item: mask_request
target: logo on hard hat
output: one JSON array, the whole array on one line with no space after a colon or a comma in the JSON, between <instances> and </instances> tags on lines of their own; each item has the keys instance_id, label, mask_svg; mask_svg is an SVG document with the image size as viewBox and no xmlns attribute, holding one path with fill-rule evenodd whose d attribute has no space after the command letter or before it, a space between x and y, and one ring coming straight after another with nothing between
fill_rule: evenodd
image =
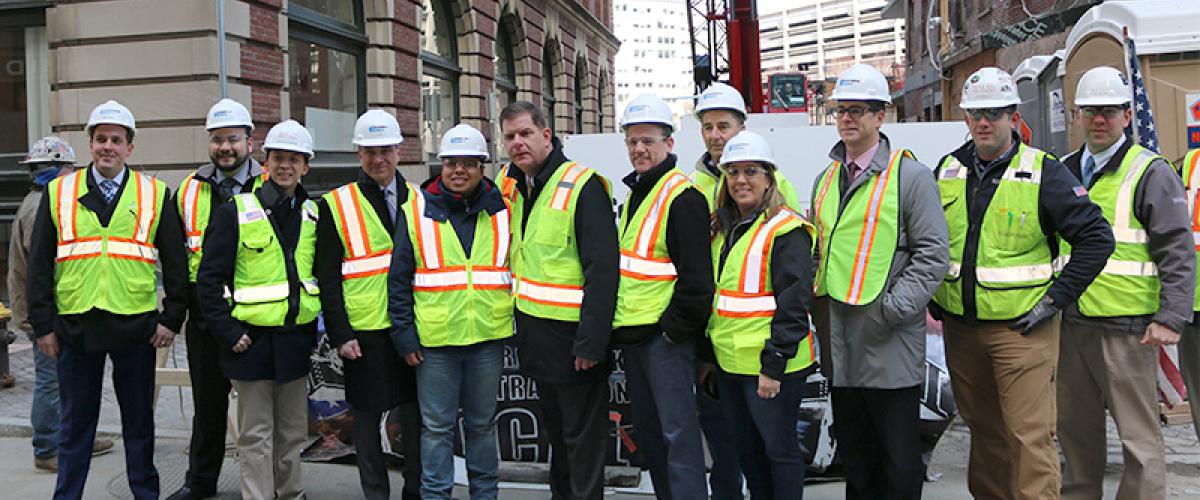
<instances>
[{"instance_id":1,"label":"logo on hard hat","mask_svg":"<svg viewBox=\"0 0 1200 500\"><path fill-rule=\"evenodd\" d=\"M219 110L215 112L214 111L213 116L214 118L225 117L231 115L231 111L227 110Z\"/></svg>"},{"instance_id":2,"label":"logo on hard hat","mask_svg":"<svg viewBox=\"0 0 1200 500\"><path fill-rule=\"evenodd\" d=\"M747 150L750 148L750 144L746 143L742 143L740 144L731 144L728 148L729 152L738 152Z\"/></svg>"},{"instance_id":3,"label":"logo on hard hat","mask_svg":"<svg viewBox=\"0 0 1200 500\"><path fill-rule=\"evenodd\" d=\"M701 100L706 100L715 99L719 97L718 93L712 92L714 93L709 93L701 95Z\"/></svg>"},{"instance_id":4,"label":"logo on hard hat","mask_svg":"<svg viewBox=\"0 0 1200 500\"><path fill-rule=\"evenodd\" d=\"M121 111L114 109L103 109L99 111L100 116L101 115L119 115Z\"/></svg>"},{"instance_id":5,"label":"logo on hard hat","mask_svg":"<svg viewBox=\"0 0 1200 500\"><path fill-rule=\"evenodd\" d=\"M643 111L648 109L648 105L632 105L631 107L630 105L628 112L631 114Z\"/></svg>"},{"instance_id":6,"label":"logo on hard hat","mask_svg":"<svg viewBox=\"0 0 1200 500\"><path fill-rule=\"evenodd\" d=\"M383 125L373 125L368 127L368 130L367 128L368 133L379 133L384 131L388 128L387 127Z\"/></svg>"},{"instance_id":7,"label":"logo on hard hat","mask_svg":"<svg viewBox=\"0 0 1200 500\"><path fill-rule=\"evenodd\" d=\"M838 86L847 85L855 85L861 83L861 80L855 79L846 78L844 79L839 79L837 83Z\"/></svg>"},{"instance_id":8,"label":"logo on hard hat","mask_svg":"<svg viewBox=\"0 0 1200 500\"><path fill-rule=\"evenodd\" d=\"M465 137L452 137L449 141L450 144L464 144L468 142L468 139Z\"/></svg>"}]
</instances>

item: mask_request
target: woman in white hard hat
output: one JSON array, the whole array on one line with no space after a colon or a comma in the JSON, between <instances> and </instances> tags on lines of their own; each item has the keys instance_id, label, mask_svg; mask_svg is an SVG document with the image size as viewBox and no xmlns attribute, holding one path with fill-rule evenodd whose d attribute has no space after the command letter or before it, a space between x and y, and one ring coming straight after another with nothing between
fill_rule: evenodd
<instances>
[{"instance_id":1,"label":"woman in white hard hat","mask_svg":"<svg viewBox=\"0 0 1200 500\"><path fill-rule=\"evenodd\" d=\"M440 142L441 174L425 182L414 205L405 205L405 213L398 223L389 274L389 311L393 320L393 336L408 365L416 367L418 399L422 419L421 442L421 498L431 499L451 498L454 482L454 442L460 408L463 416L464 451L472 499L496 499L498 494L498 453L495 434L496 400L503 366L504 341L513 335L513 303L508 258L510 239L508 207L498 186L482 172L488 156L486 140L478 130L460 123L445 133Z\"/></svg>"},{"instance_id":2,"label":"woman in white hard hat","mask_svg":"<svg viewBox=\"0 0 1200 500\"><path fill-rule=\"evenodd\" d=\"M719 368L717 384L721 405L737 436L739 457L753 498L802 498L806 465L797 437L796 424L805 378L815 369L808 314L812 299L812 227L786 206L778 189L777 170L769 145L763 137L745 130L726 143L721 159L724 176L717 197L712 245L717 293L707 330L712 349L701 349L701 357L715 358Z\"/></svg>"},{"instance_id":3,"label":"woman in white hard hat","mask_svg":"<svg viewBox=\"0 0 1200 500\"><path fill-rule=\"evenodd\" d=\"M206 322L221 345L220 366L239 394L237 447L240 459L243 499L302 498L300 456L307 432L307 377L316 336L316 317L320 309L313 264L316 241L317 208L300 184L313 155L311 134L297 122L289 120L272 127L265 140L267 182L257 192L240 194L214 211L197 278L197 292Z\"/></svg>"}]
</instances>

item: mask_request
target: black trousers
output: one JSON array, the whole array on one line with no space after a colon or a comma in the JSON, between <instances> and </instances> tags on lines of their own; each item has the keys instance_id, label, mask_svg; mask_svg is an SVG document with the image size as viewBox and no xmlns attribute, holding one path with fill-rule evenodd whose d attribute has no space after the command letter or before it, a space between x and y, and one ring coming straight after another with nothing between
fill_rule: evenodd
<instances>
[{"instance_id":1,"label":"black trousers","mask_svg":"<svg viewBox=\"0 0 1200 500\"><path fill-rule=\"evenodd\" d=\"M554 384L536 379L539 397L539 409L551 446L550 486L553 500L599 500L603 499L604 468L607 458L609 386L606 377L599 380L569 384Z\"/></svg>"},{"instance_id":2,"label":"black trousers","mask_svg":"<svg viewBox=\"0 0 1200 500\"><path fill-rule=\"evenodd\" d=\"M870 499L920 499L925 471L921 457L919 404L920 406L920 385L898 389L832 388L834 419L837 426L837 437L846 472L846 496L847 500Z\"/></svg>"},{"instance_id":3,"label":"black trousers","mask_svg":"<svg viewBox=\"0 0 1200 500\"><path fill-rule=\"evenodd\" d=\"M189 316L184 337L186 343L194 411L189 451L189 463L185 485L202 492L216 491L220 472L225 453L225 437L227 429L227 415L231 382L223 373L219 364L219 344L197 319L199 315L198 305L193 301L189 308Z\"/></svg>"},{"instance_id":4,"label":"black trousers","mask_svg":"<svg viewBox=\"0 0 1200 500\"><path fill-rule=\"evenodd\" d=\"M386 499L390 498L390 488L387 465L381 442L380 424L383 412L354 409L354 437L359 475L364 497L369 500ZM420 460L420 413L416 402L407 402L393 409L400 421L404 460L403 475L404 479L403 498L419 498L421 469Z\"/></svg>"}]
</instances>

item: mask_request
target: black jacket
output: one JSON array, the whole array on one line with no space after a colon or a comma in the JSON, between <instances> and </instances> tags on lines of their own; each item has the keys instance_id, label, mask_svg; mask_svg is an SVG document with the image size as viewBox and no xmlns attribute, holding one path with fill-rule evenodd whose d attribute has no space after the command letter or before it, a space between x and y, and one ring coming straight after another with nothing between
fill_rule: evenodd
<instances>
[{"instance_id":1,"label":"black jacket","mask_svg":"<svg viewBox=\"0 0 1200 500\"><path fill-rule=\"evenodd\" d=\"M50 216L49 195L47 190L38 208L33 230L28 265L28 295L30 322L37 338L55 332L60 340L89 351L120 349L149 339L158 323L175 332L179 332L185 318L187 305L187 279L188 273L182 228L175 204L165 200L153 243L159 251L159 260L162 270L161 282L164 294L161 313L157 311L134 315L122 315L94 309L84 313L59 316L56 308L54 271L57 248L57 233ZM133 176L128 170L112 203L106 203L94 179L90 164L84 173L89 191L79 199L80 204L97 215L102 225L107 227L116 203Z\"/></svg>"},{"instance_id":2,"label":"black jacket","mask_svg":"<svg viewBox=\"0 0 1200 500\"><path fill-rule=\"evenodd\" d=\"M1099 207L1092 202L1080 187L1079 181L1054 157L1048 154L1043 162L1038 204L1040 222L1053 256L1058 256L1058 245L1055 236L1060 234L1072 247L1071 260L1046 293L1060 309L1073 304L1104 267L1114 248L1112 232ZM975 305L976 259L980 226L1001 178L1011 159L1016 153L1020 139L1014 131L1012 148L1000 157L984 165L977 158L972 140L949 155L955 157L968 171L965 202L968 208L969 231L965 239L961 272L964 308L963 321L977 322ZM937 317L952 316L934 302L930 302L930 310ZM1019 317L1029 311L1014 311L1014 317ZM939 163L935 173L940 173L945 156ZM983 171L984 183L980 183L979 171Z\"/></svg>"},{"instance_id":3,"label":"black jacket","mask_svg":"<svg viewBox=\"0 0 1200 500\"><path fill-rule=\"evenodd\" d=\"M580 322L559 321L533 317L517 311L515 315L516 325L516 341L522 371L540 380L551 383L583 382L607 377L609 373L609 345L615 308L619 274L618 260L619 248L612 199L599 178L593 177L580 190L575 220L575 233L578 237L578 251L584 277ZM566 160L561 143L555 136L552 151L534 177L534 186L527 186L524 172L515 166L508 168L508 176L516 181L516 187L524 194L524 213L529 213L548 180ZM581 373L574 370L574 357L601 361L601 365Z\"/></svg>"},{"instance_id":4,"label":"black jacket","mask_svg":"<svg viewBox=\"0 0 1200 500\"><path fill-rule=\"evenodd\" d=\"M1151 162L1135 189L1133 204L1135 217L1146 230L1148 250L1158 269L1161 286L1158 311L1152 315L1137 317L1084 318L1078 312L1077 307L1068 308L1064 316L1067 321L1082 321L1141 335L1151 321L1160 323L1180 334L1193 317L1193 299L1195 279L1195 250L1191 227L1191 219L1185 191L1178 171L1166 160L1156 160ZM1134 142L1129 138L1093 176L1092 185L1103 175L1111 175L1117 170ZM1064 157L1064 165L1076 179L1081 179L1082 149ZM1077 250L1073 246L1071 260L1075 261Z\"/></svg>"},{"instance_id":5,"label":"black jacket","mask_svg":"<svg viewBox=\"0 0 1200 500\"><path fill-rule=\"evenodd\" d=\"M355 338L360 333L387 333L387 330L368 332L357 332L352 329L345 309L342 281L341 265L345 249L342 238L338 232L328 202L323 198L318 201L319 220L317 230L317 247L315 259L315 272L321 291L321 300L325 330L332 344L338 346ZM396 221L391 220L381 186L360 170L357 182L362 193L395 241ZM397 188L397 218L402 219L401 207L409 197L407 183L398 170L395 176Z\"/></svg>"},{"instance_id":6,"label":"black jacket","mask_svg":"<svg viewBox=\"0 0 1200 500\"><path fill-rule=\"evenodd\" d=\"M616 328L611 339L614 344L637 344L661 332L673 343L686 342L703 335L711 312L714 289L711 252L708 242L711 226L706 198L696 189L685 189L670 205L666 231L666 244L668 256L675 267L678 276L670 302L657 324ZM671 154L660 164L640 176L634 171L622 180L630 189L626 210L630 219L625 230L636 231L640 221L633 221L633 216L659 180L676 165L676 156Z\"/></svg>"},{"instance_id":7,"label":"black jacket","mask_svg":"<svg viewBox=\"0 0 1200 500\"><path fill-rule=\"evenodd\" d=\"M426 197L425 216L439 222L449 221L466 255L471 254L478 213L485 212L490 216L507 209L498 187L486 176L474 193L466 199L448 191L437 177L426 182L422 187ZM389 273L389 292L388 305L393 324L392 337L399 351L403 356L421 349L413 309L412 283L416 267L414 250L407 231L407 221L403 220L397 225L392 261Z\"/></svg>"},{"instance_id":8,"label":"black jacket","mask_svg":"<svg viewBox=\"0 0 1200 500\"><path fill-rule=\"evenodd\" d=\"M812 306L814 269L812 254L812 238L805 230L793 230L776 238L771 248L770 273L771 286L775 296L776 308L771 321L771 333L760 354L761 373L777 381L785 378L786 363L796 356L800 342L810 333L808 314ZM717 215L723 222L722 226L729 228L720 254L718 274L724 269L729 252L734 244L745 235L759 215L759 211L740 221L736 208L732 206L725 206ZM703 337L698 354L700 358L712 362L716 360L709 337ZM812 370L803 370L786 377L806 377Z\"/></svg>"},{"instance_id":9,"label":"black jacket","mask_svg":"<svg viewBox=\"0 0 1200 500\"><path fill-rule=\"evenodd\" d=\"M196 289L208 329L221 347L219 359L223 371L228 378L236 380L273 380L282 384L307 375L310 365L310 354L316 343L316 322L294 325L298 309L294 300L289 308L285 327L258 327L245 324L231 316L233 308L223 295L226 288L233 289L239 238L236 203L224 203L214 211L203 246L203 255L197 278ZM283 249L287 262L290 296L299 297L300 285L294 260L294 253L299 237L303 214L302 201L308 199L306 191L299 185L293 198L285 198L277 185L269 180L255 195L265 209ZM235 353L231 350L244 333L252 339L252 345L243 353Z\"/></svg>"}]
</instances>

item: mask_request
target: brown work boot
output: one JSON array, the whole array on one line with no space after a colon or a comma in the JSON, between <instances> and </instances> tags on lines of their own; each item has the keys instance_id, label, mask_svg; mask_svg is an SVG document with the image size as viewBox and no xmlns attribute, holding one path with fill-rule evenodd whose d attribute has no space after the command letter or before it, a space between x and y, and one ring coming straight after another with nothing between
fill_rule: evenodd
<instances>
[{"instance_id":1,"label":"brown work boot","mask_svg":"<svg viewBox=\"0 0 1200 500\"><path fill-rule=\"evenodd\" d=\"M34 467L39 470L53 473L57 473L58 469L58 462L57 457L41 458L34 457Z\"/></svg>"},{"instance_id":2,"label":"brown work boot","mask_svg":"<svg viewBox=\"0 0 1200 500\"><path fill-rule=\"evenodd\" d=\"M98 438L94 440L92 456L98 456L106 454L112 451L114 444L113 440L105 438Z\"/></svg>"}]
</instances>

